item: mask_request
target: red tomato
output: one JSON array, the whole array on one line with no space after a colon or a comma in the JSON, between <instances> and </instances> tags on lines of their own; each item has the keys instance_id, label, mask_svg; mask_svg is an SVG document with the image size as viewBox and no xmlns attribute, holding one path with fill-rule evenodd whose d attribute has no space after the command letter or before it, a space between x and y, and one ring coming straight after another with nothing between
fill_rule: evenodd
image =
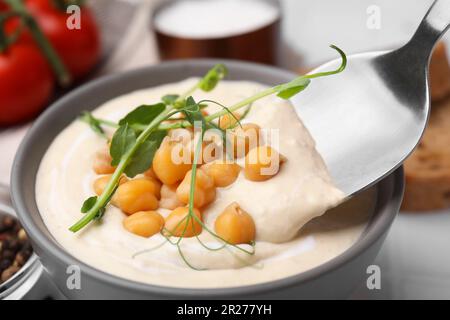
<instances>
[{"instance_id":1,"label":"red tomato","mask_svg":"<svg viewBox=\"0 0 450 320\"><path fill-rule=\"evenodd\" d=\"M56 50L74 78L78 79L86 75L98 63L101 52L99 34L97 26L93 15L88 7L82 7L80 15L80 29L69 29L67 26L67 20L71 15L59 9L53 4L53 0L26 0L25 4L31 14L34 16L42 30Z\"/></svg>"},{"instance_id":2,"label":"red tomato","mask_svg":"<svg viewBox=\"0 0 450 320\"><path fill-rule=\"evenodd\" d=\"M0 0L0 12L5 11L8 9L8 6L6 5L7 4L2 1L4 0Z\"/></svg>"},{"instance_id":3,"label":"red tomato","mask_svg":"<svg viewBox=\"0 0 450 320\"><path fill-rule=\"evenodd\" d=\"M0 54L0 125L9 125L29 119L35 115L44 108L52 95L54 84L54 78L48 63L37 48L28 44L12 44L7 50Z\"/></svg>"}]
</instances>

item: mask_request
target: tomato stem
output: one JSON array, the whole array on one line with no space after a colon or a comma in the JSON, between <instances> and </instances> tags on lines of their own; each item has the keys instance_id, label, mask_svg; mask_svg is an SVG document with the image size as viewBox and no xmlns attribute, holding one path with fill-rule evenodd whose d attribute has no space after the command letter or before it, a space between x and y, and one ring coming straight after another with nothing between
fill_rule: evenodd
<instances>
[{"instance_id":1,"label":"tomato stem","mask_svg":"<svg viewBox=\"0 0 450 320\"><path fill-rule=\"evenodd\" d=\"M14 44L18 39L23 28L23 26L21 26L10 35L6 34L4 26L8 19L9 19L18 15L17 14L13 12L6 12L8 13L4 13L0 14L0 54L6 51L10 45Z\"/></svg>"},{"instance_id":2,"label":"tomato stem","mask_svg":"<svg viewBox=\"0 0 450 320\"><path fill-rule=\"evenodd\" d=\"M10 14L4 14L0 15L0 53L2 53L6 50L9 45L9 41L4 29L4 25L6 21L10 16Z\"/></svg>"},{"instance_id":3,"label":"tomato stem","mask_svg":"<svg viewBox=\"0 0 450 320\"><path fill-rule=\"evenodd\" d=\"M63 87L69 86L72 82L72 78L66 67L57 53L38 25L36 21L27 10L23 4L21 0L5 0L10 6L16 14L20 16L25 25L27 26L40 49L48 61L54 72L58 80L58 83Z\"/></svg>"}]
</instances>

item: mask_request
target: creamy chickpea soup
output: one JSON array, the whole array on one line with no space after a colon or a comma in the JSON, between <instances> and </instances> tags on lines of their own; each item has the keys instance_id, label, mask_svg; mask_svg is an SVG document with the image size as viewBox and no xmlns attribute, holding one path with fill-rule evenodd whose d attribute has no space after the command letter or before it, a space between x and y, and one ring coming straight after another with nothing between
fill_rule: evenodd
<instances>
[{"instance_id":1,"label":"creamy chickpea soup","mask_svg":"<svg viewBox=\"0 0 450 320\"><path fill-rule=\"evenodd\" d=\"M267 88L257 83L237 81L221 81L213 91L196 90L190 93L206 119L222 111L213 127L220 133L222 129L229 129L225 135L231 142L228 153L219 154L215 148L210 157L199 158L213 144L220 144L220 139L205 141L197 153L196 138L189 125L177 127L177 123L189 123L189 115L198 116L199 109L179 114L168 114L171 118L160 123L168 130L152 155L151 167L145 169L139 158L133 158L124 173L117 176L115 187L110 189L108 184L122 164L123 158L113 159L119 150L126 154L131 132L139 138L139 128L131 122L120 129L104 126L104 137L93 131L85 122L76 120L56 137L41 162L36 181L36 200L44 222L55 239L72 255L95 268L117 276L145 283L176 287L203 288L239 286L265 282L297 274L318 266L344 252L360 237L373 210L375 191L369 190L345 203L344 194L334 186L324 162L315 148L314 141L288 101L272 95L255 101L249 106L229 113L212 100L228 107ZM91 119L102 119L116 124L137 106L159 101L167 94L182 94L200 80L192 78L183 81L134 92L118 97L99 106L89 118L94 127L99 124ZM107 190L112 191L109 204L97 212L95 219L82 227L69 229L77 220L91 214ZM184 156L198 164L178 162L173 159L174 154ZM147 155L144 147L136 153ZM189 147L173 152L180 145ZM83 202L85 214L79 213ZM142 171L131 170L130 166ZM248 138L255 133L255 139Z\"/></svg>"}]
</instances>

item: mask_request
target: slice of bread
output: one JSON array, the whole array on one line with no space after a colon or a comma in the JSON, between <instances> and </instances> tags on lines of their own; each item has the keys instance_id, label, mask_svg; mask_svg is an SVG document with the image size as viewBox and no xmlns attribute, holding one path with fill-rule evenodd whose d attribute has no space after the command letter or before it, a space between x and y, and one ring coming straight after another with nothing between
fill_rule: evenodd
<instances>
[{"instance_id":1,"label":"slice of bread","mask_svg":"<svg viewBox=\"0 0 450 320\"><path fill-rule=\"evenodd\" d=\"M450 207L450 98L433 104L431 115L428 126L420 143L412 155L406 160L404 164L406 180L406 186L402 209L408 211L421 211L441 209Z\"/></svg>"},{"instance_id":2,"label":"slice of bread","mask_svg":"<svg viewBox=\"0 0 450 320\"><path fill-rule=\"evenodd\" d=\"M430 63L430 89L432 104L429 122L422 139L417 148L409 158L404 163L406 182L406 186L402 209L408 211L426 211L446 208L450 207L450 95L450 68L444 43L440 42L436 47Z\"/></svg>"}]
</instances>

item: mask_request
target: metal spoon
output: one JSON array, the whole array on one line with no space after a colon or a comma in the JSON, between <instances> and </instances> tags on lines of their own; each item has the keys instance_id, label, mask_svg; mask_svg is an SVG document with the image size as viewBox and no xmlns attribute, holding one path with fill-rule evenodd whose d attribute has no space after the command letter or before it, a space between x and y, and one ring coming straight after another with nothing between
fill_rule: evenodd
<instances>
[{"instance_id":1,"label":"metal spoon","mask_svg":"<svg viewBox=\"0 0 450 320\"><path fill-rule=\"evenodd\" d=\"M400 166L418 143L426 126L430 107L430 100L428 84L428 64L434 45L447 30L450 22L450 0L436 0L430 8L413 37L408 43L399 49L387 52L370 52L348 56L348 68L337 76L314 80L308 89L293 99L293 103L316 141L318 149L328 166L337 186L349 196L372 185ZM332 61L315 69L312 73L332 69L338 66L341 61Z\"/></svg>"}]
</instances>

